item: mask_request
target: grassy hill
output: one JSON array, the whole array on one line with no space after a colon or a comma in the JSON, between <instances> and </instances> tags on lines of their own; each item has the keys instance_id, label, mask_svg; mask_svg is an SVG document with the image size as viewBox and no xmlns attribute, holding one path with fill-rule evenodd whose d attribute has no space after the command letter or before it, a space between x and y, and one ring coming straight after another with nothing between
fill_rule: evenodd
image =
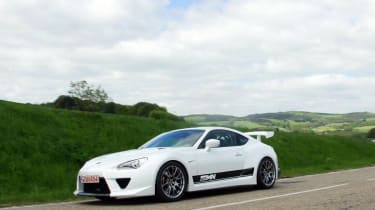
<instances>
[{"instance_id":1,"label":"grassy hill","mask_svg":"<svg viewBox=\"0 0 375 210\"><path fill-rule=\"evenodd\" d=\"M188 127L193 125L185 122L161 120L124 115L104 114L64 110L32 105L19 104L0 100L0 206L12 204L54 201L74 199L72 193L75 187L76 174L85 161L95 156L99 155L138 147L152 137L164 131L184 127ZM304 133L289 133L279 132L272 138L264 142L273 145L279 156L280 165L284 176L291 176L347 168L371 165L375 165L375 145L365 140L343 137L327 136Z\"/></svg>"},{"instance_id":2,"label":"grassy hill","mask_svg":"<svg viewBox=\"0 0 375 210\"><path fill-rule=\"evenodd\" d=\"M274 113L254 114L243 117L237 117L225 115L195 115L185 116L185 120L201 125L216 125L234 127L240 127L246 129L277 129L284 131L304 131L329 134L346 134L365 133L375 126L375 113L362 112L345 114L330 114L322 113L300 112L293 111L295 112L282 112Z\"/></svg>"},{"instance_id":3,"label":"grassy hill","mask_svg":"<svg viewBox=\"0 0 375 210\"><path fill-rule=\"evenodd\" d=\"M135 148L159 133L169 130L189 126L187 123L130 116L82 112L78 111L69 111L58 109L0 101L0 192L0 206L5 203L32 202L39 202L53 200L73 199L72 193L75 186L75 177L79 169L86 160L101 154Z\"/></svg>"}]
</instances>

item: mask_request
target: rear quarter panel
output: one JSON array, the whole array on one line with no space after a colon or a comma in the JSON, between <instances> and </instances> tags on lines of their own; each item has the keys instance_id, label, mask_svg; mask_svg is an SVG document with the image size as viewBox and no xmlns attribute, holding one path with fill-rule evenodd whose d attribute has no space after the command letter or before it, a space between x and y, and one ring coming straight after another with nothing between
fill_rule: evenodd
<instances>
[{"instance_id":1,"label":"rear quarter panel","mask_svg":"<svg viewBox=\"0 0 375 210\"><path fill-rule=\"evenodd\" d=\"M245 159L244 164L244 168L254 168L254 176L255 178L258 170L258 168L259 164L262 159L266 157L270 157L274 162L276 166L276 169L278 169L278 161L277 156L275 152L272 147L261 142L250 140L251 141L247 143L244 148L244 155Z\"/></svg>"}]
</instances>

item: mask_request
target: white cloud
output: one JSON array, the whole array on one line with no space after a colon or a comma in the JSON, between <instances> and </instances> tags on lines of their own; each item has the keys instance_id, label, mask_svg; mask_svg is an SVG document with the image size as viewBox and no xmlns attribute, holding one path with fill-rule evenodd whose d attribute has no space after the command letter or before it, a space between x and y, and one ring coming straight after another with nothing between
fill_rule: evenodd
<instances>
[{"instance_id":1,"label":"white cloud","mask_svg":"<svg viewBox=\"0 0 375 210\"><path fill-rule=\"evenodd\" d=\"M175 9L168 6L168 1L130 1L117 0L103 1L55 1L39 0L29 1L0 1L0 84L1 99L25 102L44 102L53 100L68 89L69 82L85 79L92 83L101 84L115 101L128 104L144 101L160 103L177 114L212 113L243 115L250 113L295 110L331 112L374 111L375 101L372 96L375 82L373 75L375 63L375 4L371 1L273 1L267 0L245 1L198 1L187 7Z\"/></svg>"}]
</instances>

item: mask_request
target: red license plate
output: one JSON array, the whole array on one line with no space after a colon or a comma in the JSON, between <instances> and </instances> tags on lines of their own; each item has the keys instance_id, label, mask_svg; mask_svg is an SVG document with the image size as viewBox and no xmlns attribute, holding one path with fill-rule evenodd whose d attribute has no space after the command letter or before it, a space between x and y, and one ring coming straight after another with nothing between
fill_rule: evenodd
<instances>
[{"instance_id":1,"label":"red license plate","mask_svg":"<svg viewBox=\"0 0 375 210\"><path fill-rule=\"evenodd\" d=\"M81 183L99 183L99 176L81 176L80 179Z\"/></svg>"}]
</instances>

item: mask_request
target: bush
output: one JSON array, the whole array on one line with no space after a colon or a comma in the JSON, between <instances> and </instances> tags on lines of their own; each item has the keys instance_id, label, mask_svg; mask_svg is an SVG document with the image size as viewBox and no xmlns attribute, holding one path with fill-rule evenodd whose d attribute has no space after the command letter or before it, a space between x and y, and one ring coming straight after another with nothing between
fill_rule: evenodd
<instances>
[{"instance_id":1,"label":"bush","mask_svg":"<svg viewBox=\"0 0 375 210\"><path fill-rule=\"evenodd\" d=\"M76 99L76 98L68 96L62 95L63 96L59 96L53 103L56 108L69 109L76 109L78 105Z\"/></svg>"},{"instance_id":2,"label":"bush","mask_svg":"<svg viewBox=\"0 0 375 210\"><path fill-rule=\"evenodd\" d=\"M129 115L130 113L130 109L131 111L132 106L124 105L120 104L116 104L115 102L115 110L116 112L115 111L116 114Z\"/></svg>"},{"instance_id":3,"label":"bush","mask_svg":"<svg viewBox=\"0 0 375 210\"><path fill-rule=\"evenodd\" d=\"M176 121L184 121L183 118L177 116L167 112L167 109L156 104L145 102L140 102L132 106L127 105L117 104L113 102L95 102L88 100L83 100L79 98L75 97L62 95L57 98L53 103L44 104L44 106L49 106L64 109L77 110L91 112L97 112L117 114L128 115L140 116L145 117L151 117L155 119L166 119Z\"/></svg>"},{"instance_id":4,"label":"bush","mask_svg":"<svg viewBox=\"0 0 375 210\"><path fill-rule=\"evenodd\" d=\"M104 106L103 112L106 113L116 113L116 104L113 102L108 102L110 103L105 103Z\"/></svg>"},{"instance_id":5,"label":"bush","mask_svg":"<svg viewBox=\"0 0 375 210\"><path fill-rule=\"evenodd\" d=\"M176 121L183 121L183 119L177 116L167 112L163 110L154 110L150 113L149 117L151 117L155 119L164 119Z\"/></svg>"},{"instance_id":6,"label":"bush","mask_svg":"<svg viewBox=\"0 0 375 210\"><path fill-rule=\"evenodd\" d=\"M367 135L368 138L375 138L375 128L374 128L370 129L370 130Z\"/></svg>"},{"instance_id":7,"label":"bush","mask_svg":"<svg viewBox=\"0 0 375 210\"><path fill-rule=\"evenodd\" d=\"M80 100L78 99L79 102L78 105L80 111L98 112L101 112L102 108L103 107L105 103L96 103L89 100Z\"/></svg>"},{"instance_id":8,"label":"bush","mask_svg":"<svg viewBox=\"0 0 375 210\"><path fill-rule=\"evenodd\" d=\"M130 111L131 112L129 113L134 115L148 117L153 110L160 110L165 112L167 111L166 108L158 106L157 104L153 104L146 102L140 102L136 104L135 104Z\"/></svg>"}]
</instances>

